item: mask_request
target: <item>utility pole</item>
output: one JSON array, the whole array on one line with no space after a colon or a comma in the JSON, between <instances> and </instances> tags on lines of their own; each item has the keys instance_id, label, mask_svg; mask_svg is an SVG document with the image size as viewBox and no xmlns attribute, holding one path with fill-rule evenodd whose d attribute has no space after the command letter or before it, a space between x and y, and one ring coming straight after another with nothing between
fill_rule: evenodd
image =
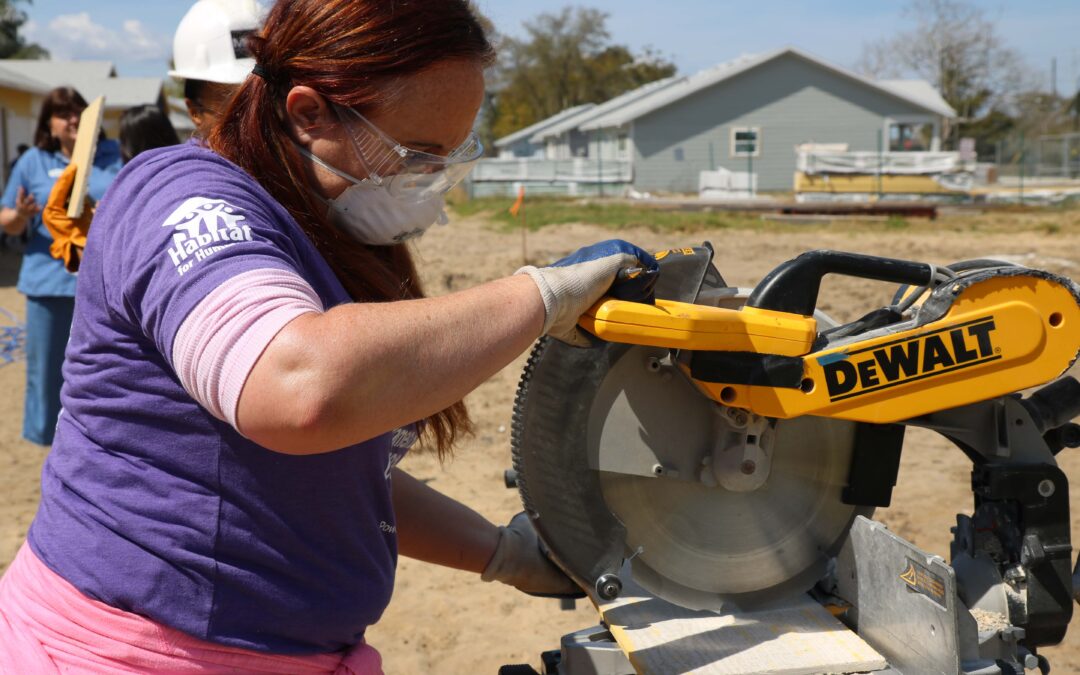
<instances>
[{"instance_id":1,"label":"utility pole","mask_svg":"<svg viewBox=\"0 0 1080 675\"><path fill-rule=\"evenodd\" d=\"M1019 156L1020 160L1019 169L1019 201L1022 206L1024 203L1024 190L1025 168L1025 142L1024 131L1021 130L1019 138L1020 146L1020 151Z\"/></svg>"},{"instance_id":2,"label":"utility pole","mask_svg":"<svg viewBox=\"0 0 1080 675\"><path fill-rule=\"evenodd\" d=\"M877 129L877 173L876 177L877 197L879 202L882 198L883 188L882 179L884 147L884 133L882 129Z\"/></svg>"},{"instance_id":3,"label":"utility pole","mask_svg":"<svg viewBox=\"0 0 1080 675\"><path fill-rule=\"evenodd\" d=\"M604 132L596 131L596 187L600 193L600 199L604 199Z\"/></svg>"}]
</instances>

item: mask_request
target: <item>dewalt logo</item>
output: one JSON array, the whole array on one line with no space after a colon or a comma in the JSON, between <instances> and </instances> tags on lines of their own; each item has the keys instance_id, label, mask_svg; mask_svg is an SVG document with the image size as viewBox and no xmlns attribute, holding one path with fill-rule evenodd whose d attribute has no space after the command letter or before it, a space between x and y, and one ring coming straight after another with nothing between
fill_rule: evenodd
<instances>
[{"instance_id":1,"label":"dewalt logo","mask_svg":"<svg viewBox=\"0 0 1080 675\"><path fill-rule=\"evenodd\" d=\"M907 383L930 378L1000 359L1001 355L994 345L995 322L991 315L975 320L860 350L826 355L817 359L823 370L831 402L848 399Z\"/></svg>"}]
</instances>

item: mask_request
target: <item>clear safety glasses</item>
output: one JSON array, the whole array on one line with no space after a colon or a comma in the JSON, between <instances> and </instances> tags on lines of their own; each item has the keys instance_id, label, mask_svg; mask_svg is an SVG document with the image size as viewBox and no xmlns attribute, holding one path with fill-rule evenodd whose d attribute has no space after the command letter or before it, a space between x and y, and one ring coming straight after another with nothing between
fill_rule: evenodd
<instances>
[{"instance_id":1,"label":"clear safety glasses","mask_svg":"<svg viewBox=\"0 0 1080 675\"><path fill-rule=\"evenodd\" d=\"M444 157L403 146L355 110L342 106L334 105L351 139L371 183L383 187L394 197L404 202L415 203L443 196L467 176L483 153L483 146L476 134L472 132L464 143Z\"/></svg>"}]
</instances>

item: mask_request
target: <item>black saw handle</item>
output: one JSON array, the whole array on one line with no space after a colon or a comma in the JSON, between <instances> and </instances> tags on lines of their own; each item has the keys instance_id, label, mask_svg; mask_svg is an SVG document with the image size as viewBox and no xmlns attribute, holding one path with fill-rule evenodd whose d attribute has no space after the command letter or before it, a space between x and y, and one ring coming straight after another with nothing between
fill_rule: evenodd
<instances>
[{"instance_id":1,"label":"black saw handle","mask_svg":"<svg viewBox=\"0 0 1080 675\"><path fill-rule=\"evenodd\" d=\"M747 302L746 306L809 316L815 311L822 278L828 274L838 274L854 277L915 286L929 285L933 281L934 269L930 264L828 250L817 250L804 253L780 265L767 275L754 289Z\"/></svg>"}]
</instances>

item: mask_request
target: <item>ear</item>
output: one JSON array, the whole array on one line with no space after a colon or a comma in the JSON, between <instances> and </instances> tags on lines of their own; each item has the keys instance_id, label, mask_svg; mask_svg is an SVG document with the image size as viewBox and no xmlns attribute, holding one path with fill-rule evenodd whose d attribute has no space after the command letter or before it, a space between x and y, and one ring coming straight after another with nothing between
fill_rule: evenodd
<instances>
[{"instance_id":1,"label":"ear","mask_svg":"<svg viewBox=\"0 0 1080 675\"><path fill-rule=\"evenodd\" d=\"M186 98L184 100L189 115L197 130L201 128L203 123L202 118L202 109L203 108L190 99Z\"/></svg>"},{"instance_id":2,"label":"ear","mask_svg":"<svg viewBox=\"0 0 1080 675\"><path fill-rule=\"evenodd\" d=\"M324 136L324 130L332 128L336 118L334 111L330 103L312 88L305 86L295 86L289 92L286 98L286 113L295 138L303 145L308 146L316 139Z\"/></svg>"}]
</instances>

